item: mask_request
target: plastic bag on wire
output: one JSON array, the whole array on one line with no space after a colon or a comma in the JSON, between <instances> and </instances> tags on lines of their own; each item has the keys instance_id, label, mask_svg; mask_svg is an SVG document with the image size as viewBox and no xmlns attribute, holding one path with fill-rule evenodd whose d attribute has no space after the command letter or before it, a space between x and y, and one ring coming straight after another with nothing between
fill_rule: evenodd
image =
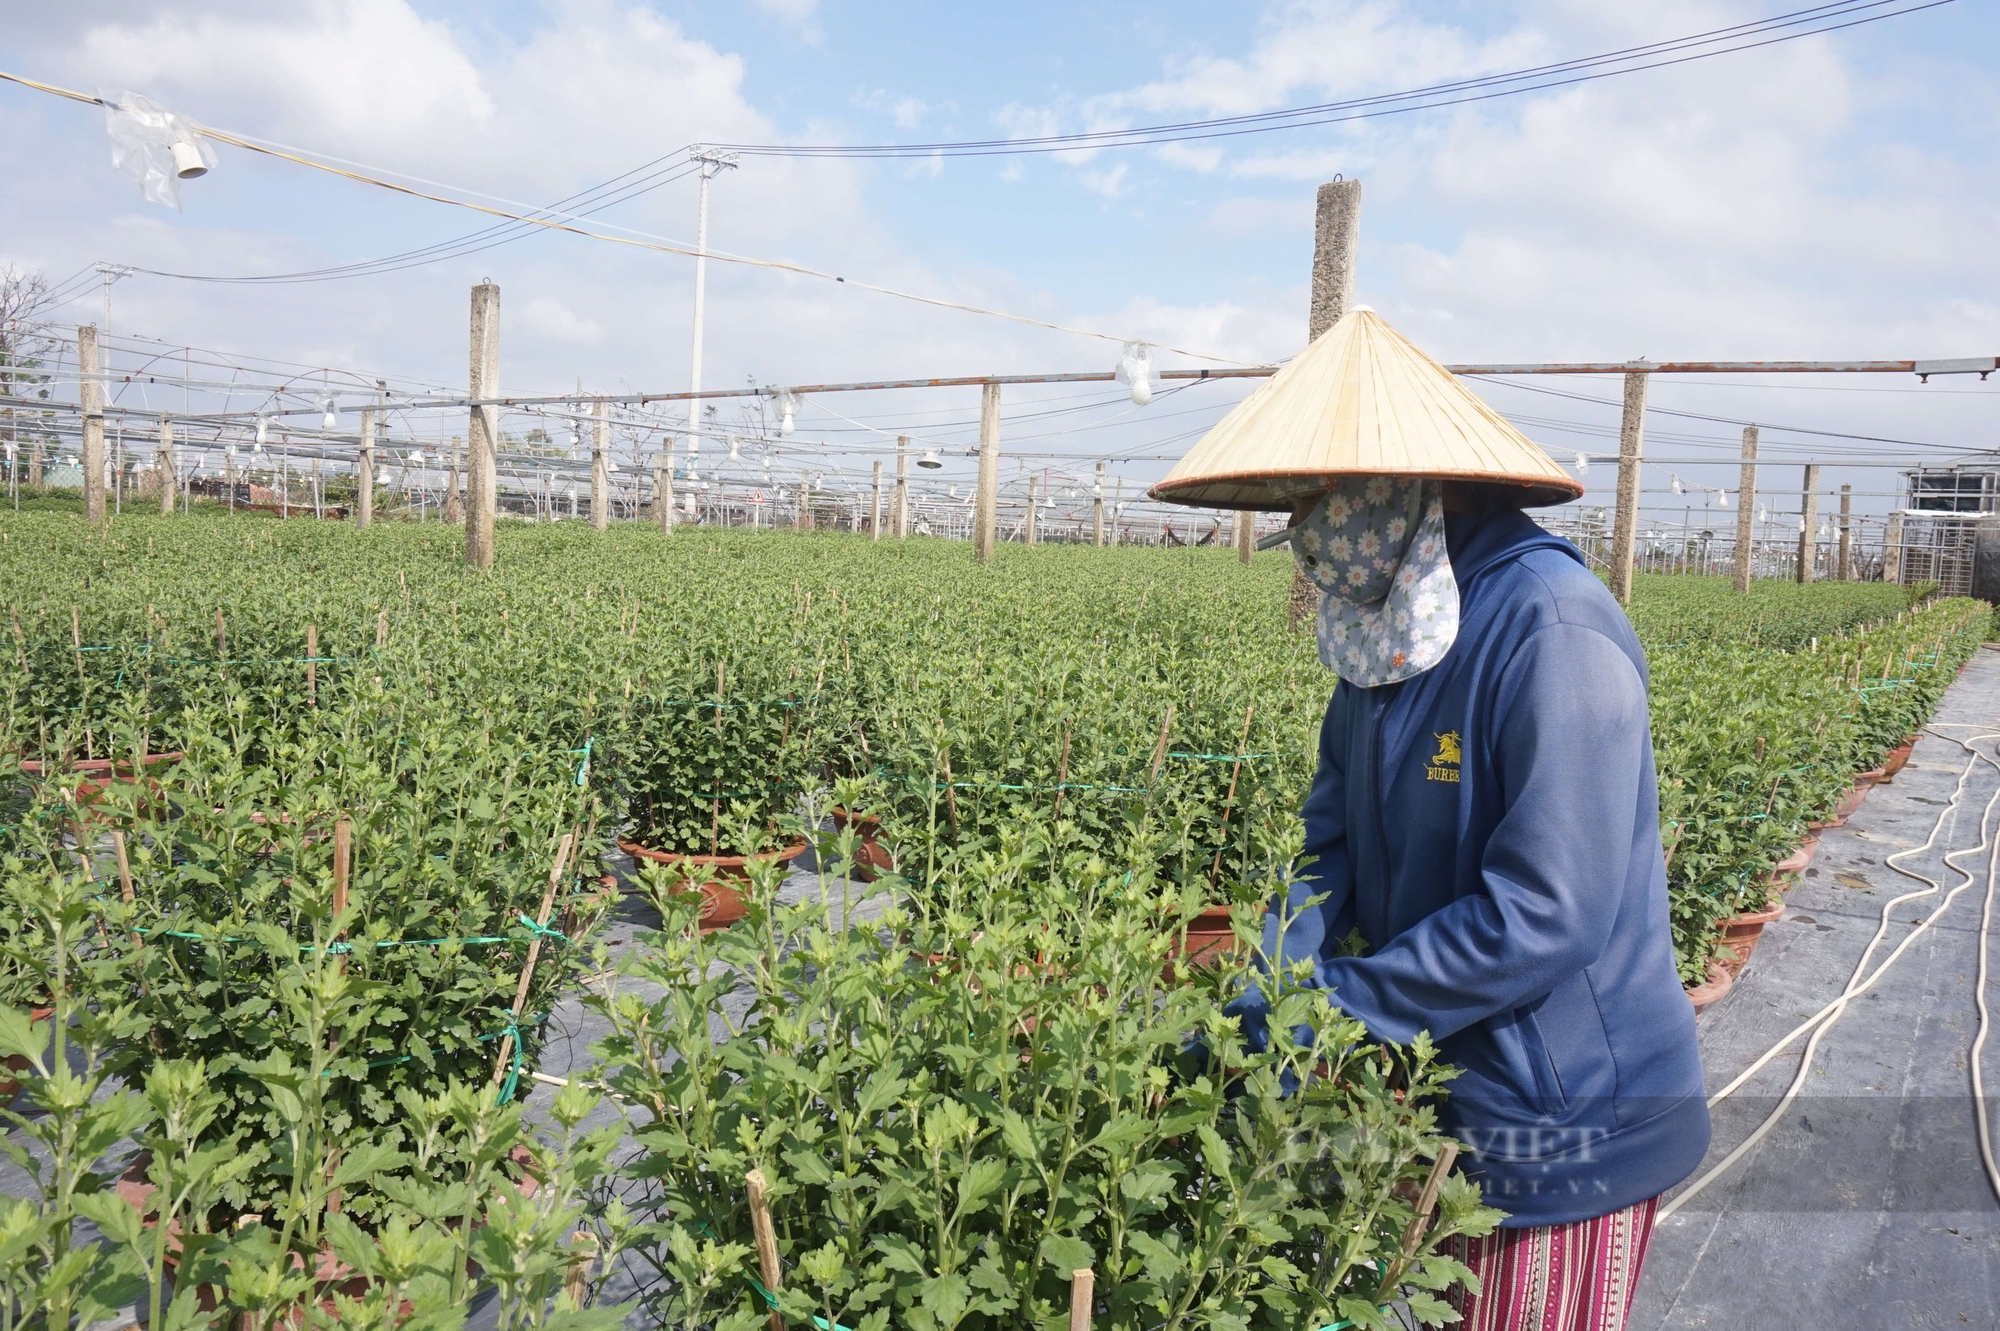
<instances>
[{"instance_id":1,"label":"plastic bag on wire","mask_svg":"<svg viewBox=\"0 0 2000 1331\"><path fill-rule=\"evenodd\" d=\"M1126 344L1114 375L1117 382L1126 385L1134 406L1143 407L1149 403L1154 393L1153 373L1149 346L1135 342Z\"/></svg>"},{"instance_id":2,"label":"plastic bag on wire","mask_svg":"<svg viewBox=\"0 0 2000 1331\"><path fill-rule=\"evenodd\" d=\"M160 107L149 98L130 92L101 91L111 145L112 166L136 182L146 200L180 211L178 184L181 179L195 177L218 165L218 158L194 121Z\"/></svg>"}]
</instances>

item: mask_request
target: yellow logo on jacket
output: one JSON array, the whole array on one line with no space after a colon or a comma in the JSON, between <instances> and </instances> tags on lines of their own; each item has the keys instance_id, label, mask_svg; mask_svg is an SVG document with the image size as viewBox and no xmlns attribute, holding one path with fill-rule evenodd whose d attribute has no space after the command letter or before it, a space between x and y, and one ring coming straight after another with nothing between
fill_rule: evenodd
<instances>
[{"instance_id":1,"label":"yellow logo on jacket","mask_svg":"<svg viewBox=\"0 0 2000 1331\"><path fill-rule=\"evenodd\" d=\"M1437 742L1437 752L1432 755L1426 768L1426 780L1457 783L1460 779L1461 756L1461 734L1454 730L1433 735Z\"/></svg>"}]
</instances>

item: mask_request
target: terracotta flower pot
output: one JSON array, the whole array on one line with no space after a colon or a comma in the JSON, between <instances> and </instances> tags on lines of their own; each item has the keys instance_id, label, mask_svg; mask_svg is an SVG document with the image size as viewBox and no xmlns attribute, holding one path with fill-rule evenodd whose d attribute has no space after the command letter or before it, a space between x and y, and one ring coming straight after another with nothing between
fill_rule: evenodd
<instances>
[{"instance_id":1,"label":"terracotta flower pot","mask_svg":"<svg viewBox=\"0 0 2000 1331\"><path fill-rule=\"evenodd\" d=\"M1879 779L1883 782L1891 782L1907 763L1914 748L1915 739L1911 738L1892 750L1884 759L1882 767L1883 776Z\"/></svg>"},{"instance_id":2,"label":"terracotta flower pot","mask_svg":"<svg viewBox=\"0 0 2000 1331\"><path fill-rule=\"evenodd\" d=\"M1835 809L1835 820L1842 823L1860 808L1873 784L1873 779L1864 775L1856 778L1855 783L1848 793L1841 798Z\"/></svg>"},{"instance_id":3,"label":"terracotta flower pot","mask_svg":"<svg viewBox=\"0 0 2000 1331\"><path fill-rule=\"evenodd\" d=\"M33 1062L23 1055L8 1055L0 1065L6 1072L0 1074L0 1101L9 1100L20 1091L24 1083L19 1078L5 1075L5 1073L24 1073L32 1070ZM48 1020L53 1016L53 1007L37 1005L28 1009L31 1026Z\"/></svg>"},{"instance_id":4,"label":"terracotta flower pot","mask_svg":"<svg viewBox=\"0 0 2000 1331\"><path fill-rule=\"evenodd\" d=\"M1685 990L1698 1015L1708 1007L1724 998L1733 986L1733 976L1719 963L1711 962L1705 982Z\"/></svg>"},{"instance_id":5,"label":"terracotta flower pot","mask_svg":"<svg viewBox=\"0 0 2000 1331\"><path fill-rule=\"evenodd\" d=\"M131 781L135 779L135 769L128 759L95 758L72 760L65 769L39 760L23 760L19 767L24 774L80 777L76 792L79 805L88 805L100 798L114 781ZM184 750L146 754L143 764L148 768L172 763L184 757ZM149 793L157 796L164 792L158 779L148 777L145 783Z\"/></svg>"},{"instance_id":6,"label":"terracotta flower pot","mask_svg":"<svg viewBox=\"0 0 2000 1331\"><path fill-rule=\"evenodd\" d=\"M1786 906L1780 901L1771 904L1763 910L1738 914L1725 922L1721 946L1738 959L1732 969L1739 972L1753 953L1765 927L1783 916ZM1722 963L1729 969L1729 962L1725 956Z\"/></svg>"},{"instance_id":7,"label":"terracotta flower pot","mask_svg":"<svg viewBox=\"0 0 2000 1331\"><path fill-rule=\"evenodd\" d=\"M1807 868L1815 854L1818 846L1818 838L1809 836L1790 854L1772 867L1769 881L1784 886L1789 886L1792 881Z\"/></svg>"},{"instance_id":8,"label":"terracotta flower pot","mask_svg":"<svg viewBox=\"0 0 2000 1331\"><path fill-rule=\"evenodd\" d=\"M872 882L882 873L895 871L895 863L892 854L880 844L881 821L879 817L865 816L857 818L845 809L835 807L830 812L836 828L842 830L852 825L859 838L859 843L854 850L849 870L855 880L861 882Z\"/></svg>"},{"instance_id":9,"label":"terracotta flower pot","mask_svg":"<svg viewBox=\"0 0 2000 1331\"><path fill-rule=\"evenodd\" d=\"M801 840L776 851L754 856L703 855L657 851L631 841L619 840L619 847L635 858L662 864L685 866L690 869L705 865L713 868L714 876L701 887L703 902L700 917L701 932L706 933L735 924L747 914L748 902L741 887L749 881L749 865L754 860L774 860L781 865L789 865L805 852L809 842Z\"/></svg>"}]
</instances>

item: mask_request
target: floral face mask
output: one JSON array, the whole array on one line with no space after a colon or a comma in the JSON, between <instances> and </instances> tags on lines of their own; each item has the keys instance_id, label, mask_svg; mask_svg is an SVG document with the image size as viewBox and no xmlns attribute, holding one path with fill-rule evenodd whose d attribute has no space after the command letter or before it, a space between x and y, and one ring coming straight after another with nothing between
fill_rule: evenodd
<instances>
[{"instance_id":1,"label":"floral face mask","mask_svg":"<svg viewBox=\"0 0 2000 1331\"><path fill-rule=\"evenodd\" d=\"M1322 589L1317 636L1321 661L1349 683L1368 688L1409 678L1435 666L1450 648L1458 629L1459 597L1446 546L1441 482L1376 476L1347 478L1322 498L1302 524L1291 546L1302 570Z\"/></svg>"}]
</instances>

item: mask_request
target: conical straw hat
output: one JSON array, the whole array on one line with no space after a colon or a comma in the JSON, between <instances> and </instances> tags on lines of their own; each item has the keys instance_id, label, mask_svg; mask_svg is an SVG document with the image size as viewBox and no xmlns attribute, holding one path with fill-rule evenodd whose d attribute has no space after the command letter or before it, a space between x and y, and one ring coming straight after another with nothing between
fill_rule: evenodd
<instances>
[{"instance_id":1,"label":"conical straw hat","mask_svg":"<svg viewBox=\"0 0 2000 1331\"><path fill-rule=\"evenodd\" d=\"M1581 495L1584 486L1435 361L1401 336L1367 306L1357 306L1223 418L1149 493L1154 499L1202 507L1284 511L1345 475L1409 475L1523 487L1522 505L1563 503Z\"/></svg>"}]
</instances>

